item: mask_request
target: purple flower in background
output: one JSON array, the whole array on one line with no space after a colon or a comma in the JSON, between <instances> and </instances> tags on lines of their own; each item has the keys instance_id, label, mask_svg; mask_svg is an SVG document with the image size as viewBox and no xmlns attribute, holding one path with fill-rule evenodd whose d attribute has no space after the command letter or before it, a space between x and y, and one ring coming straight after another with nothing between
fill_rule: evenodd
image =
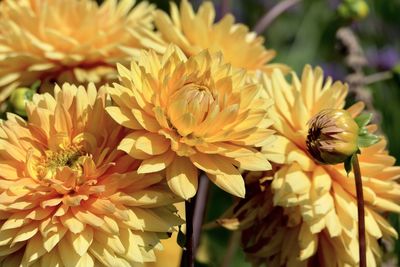
<instances>
[{"instance_id":1,"label":"purple flower in background","mask_svg":"<svg viewBox=\"0 0 400 267\"><path fill-rule=\"evenodd\" d=\"M317 64L320 65L324 71L325 77L332 77L332 78L334 81L339 80L344 81L346 76L346 72L344 68L340 65L335 63L327 62L324 62Z\"/></svg>"},{"instance_id":2,"label":"purple flower in background","mask_svg":"<svg viewBox=\"0 0 400 267\"><path fill-rule=\"evenodd\" d=\"M372 67L376 68L380 70L389 70L393 68L400 60L400 56L398 51L392 47L386 47L384 48L379 50L373 49L367 50L366 55L367 53L367 58L370 65Z\"/></svg>"},{"instance_id":3,"label":"purple flower in background","mask_svg":"<svg viewBox=\"0 0 400 267\"><path fill-rule=\"evenodd\" d=\"M340 0L329 0L328 2L329 6L331 9L335 9L335 11L341 2Z\"/></svg>"}]
</instances>

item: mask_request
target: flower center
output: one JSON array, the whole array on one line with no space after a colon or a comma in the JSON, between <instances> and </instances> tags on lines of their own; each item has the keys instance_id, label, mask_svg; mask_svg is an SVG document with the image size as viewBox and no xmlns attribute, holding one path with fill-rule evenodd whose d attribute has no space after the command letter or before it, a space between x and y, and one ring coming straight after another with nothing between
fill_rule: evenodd
<instances>
[{"instance_id":1,"label":"flower center","mask_svg":"<svg viewBox=\"0 0 400 267\"><path fill-rule=\"evenodd\" d=\"M171 96L170 106L168 108L168 117L173 126L182 137L191 135L195 128L204 121L208 114L211 107L215 103L215 98L206 86L197 84L191 83L185 85Z\"/></svg>"},{"instance_id":2,"label":"flower center","mask_svg":"<svg viewBox=\"0 0 400 267\"><path fill-rule=\"evenodd\" d=\"M61 149L57 151L53 151L49 150L45 152L45 155L41 157L39 161L37 170L39 177L43 177L54 176L58 168L67 167L73 170L78 172L80 175L82 172L82 161L81 159L85 154L81 146L72 145L64 149Z\"/></svg>"}]
</instances>

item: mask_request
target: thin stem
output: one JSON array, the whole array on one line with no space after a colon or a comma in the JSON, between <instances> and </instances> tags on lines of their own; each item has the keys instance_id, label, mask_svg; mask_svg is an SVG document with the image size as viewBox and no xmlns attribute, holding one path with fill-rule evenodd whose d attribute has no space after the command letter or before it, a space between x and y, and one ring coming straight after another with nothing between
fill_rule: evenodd
<instances>
[{"instance_id":1,"label":"thin stem","mask_svg":"<svg viewBox=\"0 0 400 267\"><path fill-rule=\"evenodd\" d=\"M185 248L182 255L181 267L194 267L195 257L200 235L202 229L202 225L207 198L209 185L209 179L203 172L199 178L199 185L197 193L192 199L185 201L186 233L186 241Z\"/></svg>"},{"instance_id":2,"label":"thin stem","mask_svg":"<svg viewBox=\"0 0 400 267\"><path fill-rule=\"evenodd\" d=\"M193 231L193 217L196 199L196 196L191 199L186 201L185 202L185 206L186 228L186 241L185 248L183 251L181 263L181 267L194 267L194 253Z\"/></svg>"},{"instance_id":3,"label":"thin stem","mask_svg":"<svg viewBox=\"0 0 400 267\"><path fill-rule=\"evenodd\" d=\"M214 220L209 222L208 222L202 225L202 230L210 230L221 227L221 225Z\"/></svg>"},{"instance_id":4,"label":"thin stem","mask_svg":"<svg viewBox=\"0 0 400 267\"><path fill-rule=\"evenodd\" d=\"M230 0L222 0L221 3L221 18L225 15L230 12Z\"/></svg>"},{"instance_id":5,"label":"thin stem","mask_svg":"<svg viewBox=\"0 0 400 267\"><path fill-rule=\"evenodd\" d=\"M357 155L354 155L353 160L353 165L355 180L357 197L358 215L358 222L359 244L359 249L360 267L365 267L367 266L366 259L366 253L365 230L365 224L364 203L362 181L362 180L360 168Z\"/></svg>"},{"instance_id":6,"label":"thin stem","mask_svg":"<svg viewBox=\"0 0 400 267\"><path fill-rule=\"evenodd\" d=\"M295 5L302 0L284 0L282 1L281 1L276 5L259 20L253 30L257 33L259 34L263 32L277 17L291 7Z\"/></svg>"},{"instance_id":7,"label":"thin stem","mask_svg":"<svg viewBox=\"0 0 400 267\"><path fill-rule=\"evenodd\" d=\"M232 231L230 238L227 249L226 249L224 258L223 259L221 267L227 267L231 266L231 263L237 249L239 245L240 233L239 231L234 231L233 233Z\"/></svg>"},{"instance_id":8,"label":"thin stem","mask_svg":"<svg viewBox=\"0 0 400 267\"><path fill-rule=\"evenodd\" d=\"M380 72L369 75L364 77L363 80L363 84L366 85L372 84L378 82L390 79L394 78L393 77L393 75L391 71L387 71L383 72Z\"/></svg>"},{"instance_id":9,"label":"thin stem","mask_svg":"<svg viewBox=\"0 0 400 267\"><path fill-rule=\"evenodd\" d=\"M197 194L196 199L197 197L196 204L194 209L193 222L193 252L195 256L196 252L199 243L200 235L202 228L203 221L204 217L205 208L207 203L208 192L209 186L209 180L207 176L203 173L200 176L199 181L199 185Z\"/></svg>"}]
</instances>

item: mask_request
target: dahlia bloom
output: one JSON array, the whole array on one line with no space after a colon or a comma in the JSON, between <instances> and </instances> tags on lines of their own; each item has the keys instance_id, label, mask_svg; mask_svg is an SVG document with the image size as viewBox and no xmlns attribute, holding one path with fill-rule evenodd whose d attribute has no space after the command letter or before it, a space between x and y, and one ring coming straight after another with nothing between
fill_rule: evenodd
<instances>
[{"instance_id":1,"label":"dahlia bloom","mask_svg":"<svg viewBox=\"0 0 400 267\"><path fill-rule=\"evenodd\" d=\"M345 104L344 100L347 94L347 86L339 82L333 83L329 77L324 83L323 71L318 68L314 70L306 66L300 81L294 73L290 82L286 81L281 71L276 70L270 79L264 77L268 96L276 100L271 110L271 117L276 120L274 126L277 132L277 140L270 146L264 147L263 151L276 168L273 173L254 174L250 181L258 181L253 194L232 210L234 219L222 221L230 227L239 227L245 230L243 244L249 257L256 266L266 264L273 267L288 266L322 266L327 267L348 266L358 266L358 255L357 202L353 173L347 175L342 164L332 165L321 165L307 152L306 141L308 129L307 122L320 111L326 109L341 109ZM381 254L378 239L384 237L397 237L397 233L382 216L382 212L400 212L400 186L395 180L400 177L400 168L393 166L396 160L386 152L386 142L383 137L380 142L366 148L362 148L359 157L363 183L363 191L365 200L367 255L368 266L378 266ZM346 109L354 118L365 108L361 102ZM371 132L375 130L376 126L368 126Z\"/></svg>"},{"instance_id":2,"label":"dahlia bloom","mask_svg":"<svg viewBox=\"0 0 400 267\"><path fill-rule=\"evenodd\" d=\"M92 83L87 89L64 84L62 88L55 87L55 98L48 94L36 95L27 105L27 122L15 115L9 114L7 121L0 121L0 249L2 266L133 266L140 263L155 260L154 251L162 248L158 240L163 237L182 221L176 214L172 203L177 200L163 180L163 176L159 174L146 175L136 173L139 161L116 149L125 131L112 120L105 111L106 100L104 90L98 92Z\"/></svg>"},{"instance_id":3,"label":"dahlia bloom","mask_svg":"<svg viewBox=\"0 0 400 267\"><path fill-rule=\"evenodd\" d=\"M246 170L266 170L271 167L266 158L257 148L268 142L273 132L268 127L273 123L268 117L267 108L273 103L269 99L262 97L262 88L260 83L251 81L244 70L236 69L224 63L221 54L211 54L206 50L187 59L180 49L171 44L161 59L154 51L143 51L138 62L132 62L130 70L119 64L120 83L114 83L108 90L116 106L107 108L110 115L120 124L130 129L130 133L122 140L119 148L135 158L144 159L138 169L138 173L154 173L165 170L168 184L174 193L186 199L193 197L196 193L198 182L198 169L202 170L217 186L234 195L243 197L245 193L244 181L238 168Z\"/></svg>"},{"instance_id":4,"label":"dahlia bloom","mask_svg":"<svg viewBox=\"0 0 400 267\"><path fill-rule=\"evenodd\" d=\"M288 67L282 64L271 64L270 61L275 57L276 51L264 48L264 39L253 32L250 32L246 25L234 23L234 17L230 14L226 15L219 21L214 24L215 16L215 10L211 1L205 1L199 8L196 15L191 4L186 0L182 0L179 9L175 3L171 2L170 17L163 11L157 10L154 18L157 29L161 34L163 40L167 43L173 43L180 47L187 56L191 56L197 54L203 50L208 49L212 52L216 52L221 51L226 61L235 67L243 68L249 71L260 71L270 73L275 68L280 68L288 71Z\"/></svg>"},{"instance_id":5,"label":"dahlia bloom","mask_svg":"<svg viewBox=\"0 0 400 267\"><path fill-rule=\"evenodd\" d=\"M0 103L8 97L14 88L21 86L29 86L37 80L41 80L45 90L53 89L53 83L74 82L84 84L91 82L101 84L115 77L115 62L128 63L133 55L137 54L137 48L146 47L145 43L152 39L152 46L156 47L157 39L152 32L153 28L152 24L154 7L143 1L134 7L135 0L107 0L100 6L93 0L5 0L0 2Z\"/></svg>"}]
</instances>

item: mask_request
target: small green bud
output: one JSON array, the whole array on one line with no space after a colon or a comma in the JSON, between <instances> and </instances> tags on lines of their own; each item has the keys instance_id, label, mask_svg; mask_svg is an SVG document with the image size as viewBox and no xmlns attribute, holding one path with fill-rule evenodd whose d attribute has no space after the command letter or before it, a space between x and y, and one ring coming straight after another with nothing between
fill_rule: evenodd
<instances>
[{"instance_id":1,"label":"small green bud","mask_svg":"<svg viewBox=\"0 0 400 267\"><path fill-rule=\"evenodd\" d=\"M35 92L30 89L25 87L21 87L14 90L11 95L9 99L9 103L11 104L13 111L19 115L24 116L26 116L25 104L26 102L31 100L34 93Z\"/></svg>"},{"instance_id":2,"label":"small green bud","mask_svg":"<svg viewBox=\"0 0 400 267\"><path fill-rule=\"evenodd\" d=\"M364 18L368 15L369 11L369 7L367 3L363 0L345 0L339 5L338 10L338 12L340 16L346 19L354 19L359 20Z\"/></svg>"},{"instance_id":3,"label":"small green bud","mask_svg":"<svg viewBox=\"0 0 400 267\"><path fill-rule=\"evenodd\" d=\"M355 121L346 110L338 109L327 109L320 112L316 115L308 122L309 126L308 136L306 142L307 148L311 155L319 162L323 164L336 164L344 162L355 153L358 151L358 143L359 127Z\"/></svg>"}]
</instances>

